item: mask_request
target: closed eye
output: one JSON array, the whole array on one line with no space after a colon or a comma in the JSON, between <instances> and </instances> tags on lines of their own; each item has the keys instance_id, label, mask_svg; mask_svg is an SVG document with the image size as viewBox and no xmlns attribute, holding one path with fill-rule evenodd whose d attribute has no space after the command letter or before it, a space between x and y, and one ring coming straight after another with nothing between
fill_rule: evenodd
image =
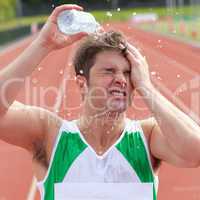
<instances>
[{"instance_id":1,"label":"closed eye","mask_svg":"<svg viewBox=\"0 0 200 200\"><path fill-rule=\"evenodd\" d=\"M109 73L113 73L114 71L114 69L112 68L106 68L105 71Z\"/></svg>"}]
</instances>

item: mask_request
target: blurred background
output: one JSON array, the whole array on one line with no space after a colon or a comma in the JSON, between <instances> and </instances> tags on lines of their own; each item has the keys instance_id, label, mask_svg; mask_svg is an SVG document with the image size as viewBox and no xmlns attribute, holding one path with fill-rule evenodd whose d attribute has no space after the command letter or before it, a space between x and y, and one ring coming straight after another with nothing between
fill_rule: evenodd
<instances>
[{"instance_id":1,"label":"blurred background","mask_svg":"<svg viewBox=\"0 0 200 200\"><path fill-rule=\"evenodd\" d=\"M83 6L85 10L92 13L99 22L103 25L106 30L113 27L118 30L122 31L127 35L129 40L138 46L147 59L151 67L151 76L155 83L160 86L158 87L171 101L174 96L179 98L180 102L185 105L189 109L189 113L195 112L200 118L200 70L199 66L200 60L200 0L76 0L72 1L64 0L0 0L0 69L4 67L18 56L32 41L37 33L43 25L51 11L57 6L63 4L77 4ZM56 87L60 89L59 98L55 94L45 94L45 104L57 109L52 111L58 110L58 114L66 119L71 119L77 117L79 111L70 109L79 105L81 98L76 86L73 72L69 72L71 64L71 53L74 49L65 48L47 56L30 77L30 87L28 93L24 88L19 94L17 100L23 103L44 107L45 105L38 101L40 89L47 89L50 87ZM10 145L0 141L0 200L39 200L40 198L35 186L36 181L33 177L32 168L32 158L29 153L21 148ZM160 175L160 185L158 193L158 200L200 200L200 173L199 168L195 169L180 169L165 163L161 166ZM141 98L136 98L136 106L142 109L138 112L129 112L131 118L144 118L150 114L142 102ZM67 89L63 85L65 78L69 73L72 78L67 83ZM73 102L67 101L69 95ZM27 93L30 95L27 103ZM62 99L59 103L58 99Z\"/></svg>"},{"instance_id":2,"label":"blurred background","mask_svg":"<svg viewBox=\"0 0 200 200\"><path fill-rule=\"evenodd\" d=\"M132 20L137 19L136 25L146 30L155 31L177 37L184 40L200 41L200 11L200 0L130 0L76 0L72 1L62 0L0 0L0 46L7 43L29 34L31 32L35 32L43 24L46 19L46 15L50 13L54 7L64 3L73 3L81 5L88 11L92 12L99 22L114 21ZM151 19L153 23L149 23Z\"/></svg>"}]
</instances>

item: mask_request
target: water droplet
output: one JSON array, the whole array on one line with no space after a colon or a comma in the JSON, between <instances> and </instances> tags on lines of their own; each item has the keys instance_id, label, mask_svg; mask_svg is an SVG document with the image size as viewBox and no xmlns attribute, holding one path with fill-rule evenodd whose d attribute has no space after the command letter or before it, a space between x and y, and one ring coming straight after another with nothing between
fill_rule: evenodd
<instances>
[{"instance_id":1,"label":"water droplet","mask_svg":"<svg viewBox=\"0 0 200 200\"><path fill-rule=\"evenodd\" d=\"M67 116L71 116L71 113L67 113Z\"/></svg>"},{"instance_id":2,"label":"water droplet","mask_svg":"<svg viewBox=\"0 0 200 200\"><path fill-rule=\"evenodd\" d=\"M78 72L81 74L83 74L83 70L82 69Z\"/></svg>"},{"instance_id":3,"label":"water droplet","mask_svg":"<svg viewBox=\"0 0 200 200\"><path fill-rule=\"evenodd\" d=\"M57 109L56 108L55 113L59 113L59 110Z\"/></svg>"},{"instance_id":4,"label":"water droplet","mask_svg":"<svg viewBox=\"0 0 200 200\"><path fill-rule=\"evenodd\" d=\"M177 74L177 78L180 78L180 74Z\"/></svg>"},{"instance_id":5,"label":"water droplet","mask_svg":"<svg viewBox=\"0 0 200 200\"><path fill-rule=\"evenodd\" d=\"M173 30L172 33L176 34L176 30Z\"/></svg>"},{"instance_id":6,"label":"water droplet","mask_svg":"<svg viewBox=\"0 0 200 200\"><path fill-rule=\"evenodd\" d=\"M159 39L158 42L159 43L162 41Z\"/></svg>"},{"instance_id":7,"label":"water droplet","mask_svg":"<svg viewBox=\"0 0 200 200\"><path fill-rule=\"evenodd\" d=\"M38 67L38 71L41 71L42 69L42 67Z\"/></svg>"},{"instance_id":8,"label":"water droplet","mask_svg":"<svg viewBox=\"0 0 200 200\"><path fill-rule=\"evenodd\" d=\"M175 95L178 95L183 92L183 89L182 88L178 89L175 93Z\"/></svg>"},{"instance_id":9,"label":"water droplet","mask_svg":"<svg viewBox=\"0 0 200 200\"><path fill-rule=\"evenodd\" d=\"M59 73L62 75L63 73L63 69L62 71L61 69Z\"/></svg>"},{"instance_id":10,"label":"water droplet","mask_svg":"<svg viewBox=\"0 0 200 200\"><path fill-rule=\"evenodd\" d=\"M103 151L98 151L98 154L101 155L103 154Z\"/></svg>"},{"instance_id":11,"label":"water droplet","mask_svg":"<svg viewBox=\"0 0 200 200\"><path fill-rule=\"evenodd\" d=\"M122 8L117 8L118 13L121 9Z\"/></svg>"},{"instance_id":12,"label":"water droplet","mask_svg":"<svg viewBox=\"0 0 200 200\"><path fill-rule=\"evenodd\" d=\"M33 78L32 81L33 84L37 84L38 82L39 81L35 78Z\"/></svg>"},{"instance_id":13,"label":"water droplet","mask_svg":"<svg viewBox=\"0 0 200 200\"><path fill-rule=\"evenodd\" d=\"M159 75L157 78L158 80L162 80L162 79Z\"/></svg>"},{"instance_id":14,"label":"water droplet","mask_svg":"<svg viewBox=\"0 0 200 200\"><path fill-rule=\"evenodd\" d=\"M133 17L134 16L138 14L135 12L132 13Z\"/></svg>"},{"instance_id":15,"label":"water droplet","mask_svg":"<svg viewBox=\"0 0 200 200\"><path fill-rule=\"evenodd\" d=\"M56 5L52 4L52 8L56 7L54 6Z\"/></svg>"},{"instance_id":16,"label":"water droplet","mask_svg":"<svg viewBox=\"0 0 200 200\"><path fill-rule=\"evenodd\" d=\"M155 74L156 76L156 72L154 71L152 71L151 74L152 75L154 76Z\"/></svg>"},{"instance_id":17,"label":"water droplet","mask_svg":"<svg viewBox=\"0 0 200 200\"><path fill-rule=\"evenodd\" d=\"M112 13L109 11L107 11L106 14L108 17L112 17Z\"/></svg>"},{"instance_id":18,"label":"water droplet","mask_svg":"<svg viewBox=\"0 0 200 200\"><path fill-rule=\"evenodd\" d=\"M108 22L106 25L107 27L111 25L109 24Z\"/></svg>"}]
</instances>

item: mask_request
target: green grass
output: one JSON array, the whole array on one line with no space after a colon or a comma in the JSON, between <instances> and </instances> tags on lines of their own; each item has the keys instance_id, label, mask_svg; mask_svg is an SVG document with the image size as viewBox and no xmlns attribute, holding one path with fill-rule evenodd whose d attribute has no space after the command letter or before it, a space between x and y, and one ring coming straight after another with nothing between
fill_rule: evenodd
<instances>
[{"instance_id":1,"label":"green grass","mask_svg":"<svg viewBox=\"0 0 200 200\"><path fill-rule=\"evenodd\" d=\"M157 13L157 14L161 19L165 17L166 16L171 16L175 19L173 32L168 31L168 25L166 21L161 21L152 27L152 25L145 25L139 26L142 28L146 30L155 31L160 32L165 34L169 34L173 36L179 36L179 37L192 39L191 33L195 27L198 32L198 37L194 40L196 40L200 41L200 21L196 20L200 15L200 6L191 7L186 7L178 8L174 9L158 8L138 8L111 10L97 11L93 11L91 12L100 23L104 23L108 21L110 22L113 21L124 21L128 20L134 15L141 13ZM34 17L27 17L19 18L4 22L5 23L0 23L0 31L8 30L13 28L14 27L20 26L29 25L33 23L43 23L47 20L47 16L36 16ZM184 19L186 26L186 31L184 34L179 32L179 23L180 19Z\"/></svg>"},{"instance_id":2,"label":"green grass","mask_svg":"<svg viewBox=\"0 0 200 200\"><path fill-rule=\"evenodd\" d=\"M47 17L48 16L37 16L33 17L29 17L17 18L5 22L1 22L0 25L0 31L8 30L18 26L32 25L30 24L35 23L42 23L46 21Z\"/></svg>"},{"instance_id":3,"label":"green grass","mask_svg":"<svg viewBox=\"0 0 200 200\"><path fill-rule=\"evenodd\" d=\"M132 15L140 13L150 12L157 13L159 17L162 17L167 15L171 15L175 17L176 18L178 18L183 15L188 16L196 16L200 15L200 6L192 7L187 6L187 7L178 8L176 9L156 8L141 8L121 9L120 11L114 10L96 11L92 11L92 12L98 21L102 23L108 21L122 21L130 19ZM28 17L18 18L4 22L0 22L0 31L10 29L17 26L24 25L29 25L33 23L34 22L38 23L42 23L46 21L47 17L48 16L37 16L35 17ZM109 11L112 15L113 16L109 16Z\"/></svg>"},{"instance_id":4,"label":"green grass","mask_svg":"<svg viewBox=\"0 0 200 200\"><path fill-rule=\"evenodd\" d=\"M158 21L157 23L153 24L143 24L139 26L141 28L145 30L150 31L157 32L162 34L171 36L176 37L184 41L196 41L200 42L200 18L199 18L195 20L186 20L182 21L180 20L174 21L170 23L166 21ZM184 28L181 28L182 27Z\"/></svg>"},{"instance_id":5,"label":"green grass","mask_svg":"<svg viewBox=\"0 0 200 200\"><path fill-rule=\"evenodd\" d=\"M200 11L199 13L200 7L200 6L191 7L187 6L189 7L183 7L174 9L158 8L140 8L122 9L119 11L115 10L109 11L111 10L103 11L93 11L92 13L96 18L97 20L101 22L110 21L122 21L130 19L133 15L141 13L155 13L161 18L165 16L172 16L176 19L178 19L182 17L183 16L189 20L194 18L192 17L195 17L200 16ZM113 15L111 16L110 17L110 12Z\"/></svg>"}]
</instances>

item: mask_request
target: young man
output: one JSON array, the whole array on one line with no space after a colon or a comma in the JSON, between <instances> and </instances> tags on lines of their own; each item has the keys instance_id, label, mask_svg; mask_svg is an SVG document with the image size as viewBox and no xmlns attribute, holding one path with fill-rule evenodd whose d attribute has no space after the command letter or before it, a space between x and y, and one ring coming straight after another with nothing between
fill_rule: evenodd
<instances>
[{"instance_id":1,"label":"young man","mask_svg":"<svg viewBox=\"0 0 200 200\"><path fill-rule=\"evenodd\" d=\"M20 146L32 153L35 174L38 180L38 186L41 192L41 199L48 200L71 198L82 199L138 199L156 199L156 189L157 185L156 176L160 161L165 161L181 167L194 167L199 166L200 145L200 128L195 122L161 95L153 86L150 79L147 62L137 49L130 44L117 32L102 33L85 37L77 51L74 61L74 65L77 76L77 83L84 101L83 108L79 119L72 121L66 121L44 109L24 105L14 101L19 90L23 85L23 81L18 81L5 89L4 85L7 81L16 79L24 80L50 52L67 46L87 35L82 33L71 36L64 35L58 31L56 21L58 14L65 9L74 9L81 10L81 7L74 5L63 5L55 9L38 36L26 50L13 62L0 72L1 93L0 110L0 139L12 144ZM125 111L131 103L132 90L137 90L141 96L149 96L145 100L147 105L154 115L154 118L137 121L133 121L125 117Z\"/></svg>"}]
</instances>

